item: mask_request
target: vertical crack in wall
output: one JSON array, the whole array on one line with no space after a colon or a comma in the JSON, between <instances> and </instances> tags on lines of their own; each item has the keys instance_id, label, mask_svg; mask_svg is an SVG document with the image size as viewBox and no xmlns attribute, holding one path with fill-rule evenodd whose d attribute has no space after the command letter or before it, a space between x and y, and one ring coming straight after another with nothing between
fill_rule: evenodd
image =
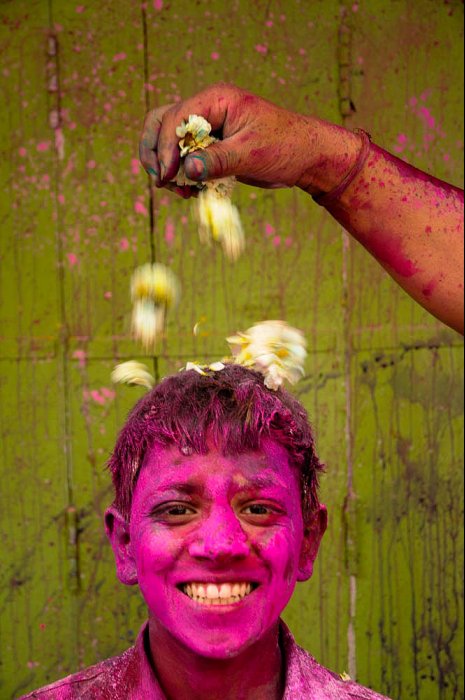
<instances>
[{"instance_id":1,"label":"vertical crack in wall","mask_svg":"<svg viewBox=\"0 0 465 700\"><path fill-rule=\"evenodd\" d=\"M352 355L351 326L351 312L349 292L350 235L342 229L342 270L343 304L344 362L345 394L345 429L347 472L346 494L343 506L343 519L345 527L345 560L346 570L349 576L349 614L347 634L348 664L348 674L355 679L357 674L356 655L356 634L355 627L357 587L356 515L356 497L353 480L353 456L352 413L351 359ZM338 85L338 107L342 123L345 127L353 112L351 93L351 49L352 39L351 12L348 4L342 2L339 7L340 14L337 47Z\"/></svg>"},{"instance_id":2,"label":"vertical crack in wall","mask_svg":"<svg viewBox=\"0 0 465 700\"><path fill-rule=\"evenodd\" d=\"M64 228L62 209L58 204L61 191L61 163L64 157L64 139L62 130L59 49L58 39L54 28L52 0L49 0L49 30L46 40L46 71L49 112L49 127L53 130L54 152L54 171L55 241L57 261L57 286L58 312L60 328L57 340L57 352L58 380L60 389L63 443L66 475L67 505L65 516L66 530L67 580L70 590L77 593L80 588L79 548L78 537L78 516L75 503L72 446L70 381L68 360L69 342L69 330L66 310L65 289L64 254L62 236Z\"/></svg>"},{"instance_id":3,"label":"vertical crack in wall","mask_svg":"<svg viewBox=\"0 0 465 700\"><path fill-rule=\"evenodd\" d=\"M147 13L145 5L141 3L141 14L143 37L143 66L145 111L148 112L150 108L150 102L148 84L149 86L149 61L148 38ZM157 254L155 240L155 201L153 187L149 176L147 173L147 184L149 204L149 237L150 253L151 263L156 262L157 258ZM160 380L160 376L158 358L155 354L152 359L154 377L157 384Z\"/></svg>"}]
</instances>

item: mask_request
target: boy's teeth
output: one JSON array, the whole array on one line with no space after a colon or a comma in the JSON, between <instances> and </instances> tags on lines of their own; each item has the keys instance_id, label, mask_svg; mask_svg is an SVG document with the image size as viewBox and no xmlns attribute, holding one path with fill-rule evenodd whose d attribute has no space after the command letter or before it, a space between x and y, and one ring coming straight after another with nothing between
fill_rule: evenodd
<instances>
[{"instance_id":1,"label":"boy's teeth","mask_svg":"<svg viewBox=\"0 0 465 700\"><path fill-rule=\"evenodd\" d=\"M249 583L223 583L218 585L213 583L203 584L194 582L183 586L184 593L197 602L208 605L225 605L237 602L252 592L252 585Z\"/></svg>"}]
</instances>

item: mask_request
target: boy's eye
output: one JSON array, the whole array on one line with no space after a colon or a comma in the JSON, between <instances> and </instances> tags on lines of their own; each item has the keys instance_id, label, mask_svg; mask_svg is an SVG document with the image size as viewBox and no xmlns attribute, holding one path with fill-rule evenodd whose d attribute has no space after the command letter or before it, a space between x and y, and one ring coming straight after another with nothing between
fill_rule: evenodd
<instances>
[{"instance_id":1,"label":"boy's eye","mask_svg":"<svg viewBox=\"0 0 465 700\"><path fill-rule=\"evenodd\" d=\"M266 515L272 513L271 508L262 504L251 504L251 505L244 507L244 514L255 515Z\"/></svg>"},{"instance_id":2,"label":"boy's eye","mask_svg":"<svg viewBox=\"0 0 465 700\"><path fill-rule=\"evenodd\" d=\"M158 506L152 510L151 515L153 518L161 520L181 520L189 517L195 514L195 509L190 505L180 502L182 503L168 503Z\"/></svg>"}]
</instances>

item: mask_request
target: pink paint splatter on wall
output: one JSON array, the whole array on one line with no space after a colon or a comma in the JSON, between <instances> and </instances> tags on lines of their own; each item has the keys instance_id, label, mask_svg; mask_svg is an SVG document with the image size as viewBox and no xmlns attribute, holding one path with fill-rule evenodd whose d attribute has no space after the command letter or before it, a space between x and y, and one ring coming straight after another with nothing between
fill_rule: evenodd
<instances>
[{"instance_id":1,"label":"pink paint splatter on wall","mask_svg":"<svg viewBox=\"0 0 465 700\"><path fill-rule=\"evenodd\" d=\"M147 209L144 204L140 201L136 201L134 204L134 211L139 214L145 215L146 217L148 213Z\"/></svg>"},{"instance_id":2,"label":"pink paint splatter on wall","mask_svg":"<svg viewBox=\"0 0 465 700\"><path fill-rule=\"evenodd\" d=\"M78 364L81 369L85 367L86 365L87 359L87 355L86 351L82 349L75 350L72 356L73 358L78 360Z\"/></svg>"},{"instance_id":3,"label":"pink paint splatter on wall","mask_svg":"<svg viewBox=\"0 0 465 700\"><path fill-rule=\"evenodd\" d=\"M175 228L174 224L171 219L166 220L165 231L165 240L168 246L171 247L174 241L175 237Z\"/></svg>"}]
</instances>

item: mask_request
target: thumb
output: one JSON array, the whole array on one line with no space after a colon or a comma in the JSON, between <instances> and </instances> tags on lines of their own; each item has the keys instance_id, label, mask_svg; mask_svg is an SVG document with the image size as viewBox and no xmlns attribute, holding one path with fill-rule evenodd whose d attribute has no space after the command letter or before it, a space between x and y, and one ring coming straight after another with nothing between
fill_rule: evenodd
<instances>
[{"instance_id":1,"label":"thumb","mask_svg":"<svg viewBox=\"0 0 465 700\"><path fill-rule=\"evenodd\" d=\"M202 181L212 179L216 179L228 176L236 175L239 167L240 158L230 139L222 141L218 141L211 145L207 149L197 151L187 156L184 164L186 176L192 180L197 181Z\"/></svg>"}]
</instances>

